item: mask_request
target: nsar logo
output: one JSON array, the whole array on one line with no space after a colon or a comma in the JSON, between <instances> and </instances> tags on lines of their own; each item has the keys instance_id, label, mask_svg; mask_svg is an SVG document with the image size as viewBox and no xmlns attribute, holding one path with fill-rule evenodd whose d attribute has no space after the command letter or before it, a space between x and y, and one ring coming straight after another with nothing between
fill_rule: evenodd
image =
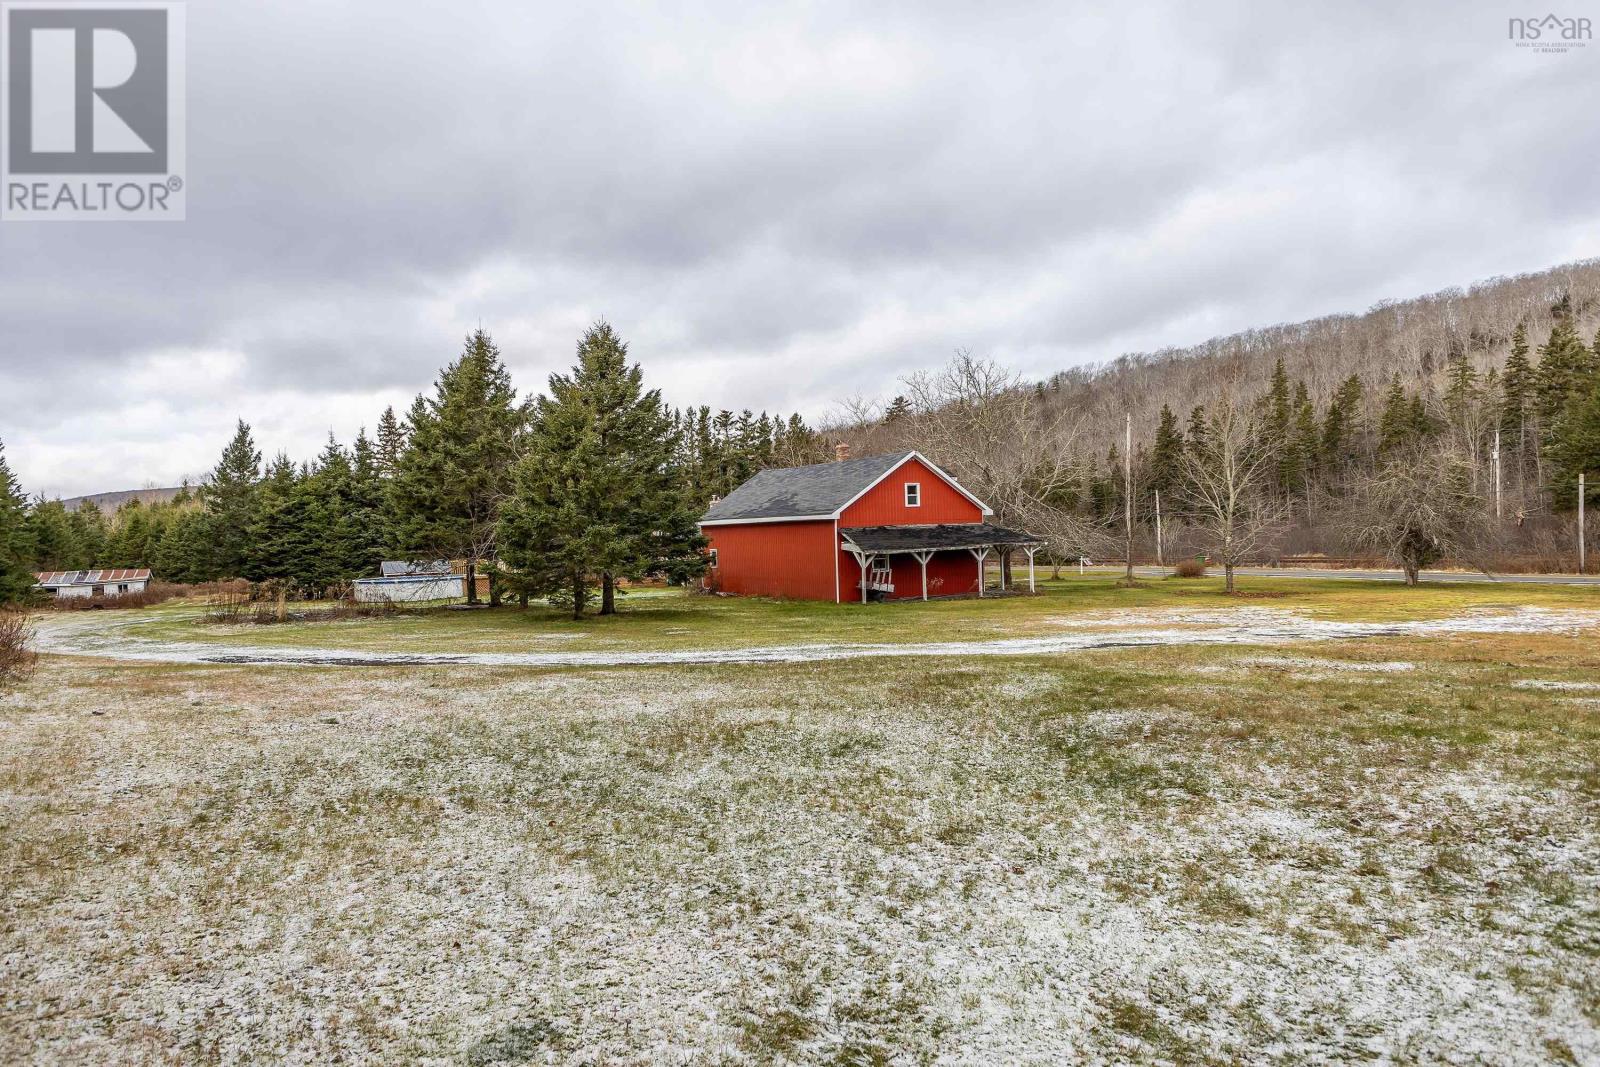
<instances>
[{"instance_id":1,"label":"nsar logo","mask_svg":"<svg viewBox=\"0 0 1600 1067\"><path fill-rule=\"evenodd\" d=\"M1585 46L1593 37L1592 21L1586 17L1562 17L1551 13L1541 17L1522 18L1514 17L1508 19L1508 39L1518 47L1545 52L1562 53Z\"/></svg>"}]
</instances>

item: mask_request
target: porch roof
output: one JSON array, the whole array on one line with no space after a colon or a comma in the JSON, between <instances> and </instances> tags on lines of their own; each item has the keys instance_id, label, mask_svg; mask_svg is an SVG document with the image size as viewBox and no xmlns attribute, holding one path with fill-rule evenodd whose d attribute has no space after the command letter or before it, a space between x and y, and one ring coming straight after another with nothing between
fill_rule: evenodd
<instances>
[{"instance_id":1,"label":"porch roof","mask_svg":"<svg viewBox=\"0 0 1600 1067\"><path fill-rule=\"evenodd\" d=\"M868 553L904 553L929 551L1043 545L1044 539L1027 533L986 523L903 526L882 526L843 528L839 531L848 546Z\"/></svg>"}]
</instances>

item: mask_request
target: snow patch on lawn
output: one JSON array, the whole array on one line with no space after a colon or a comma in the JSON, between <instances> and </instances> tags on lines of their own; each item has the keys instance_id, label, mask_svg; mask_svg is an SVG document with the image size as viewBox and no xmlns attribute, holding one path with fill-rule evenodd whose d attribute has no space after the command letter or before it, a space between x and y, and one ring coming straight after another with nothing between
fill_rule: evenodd
<instances>
[{"instance_id":1,"label":"snow patch on lawn","mask_svg":"<svg viewBox=\"0 0 1600 1067\"><path fill-rule=\"evenodd\" d=\"M38 649L50 653L173 663L297 664L326 666L449 665L548 667L634 666L705 663L795 663L864 658L1053 655L1100 648L1195 644L1244 645L1450 634L1577 632L1600 624L1600 613L1525 607L1509 612L1475 612L1450 618L1393 622L1358 622L1317 619L1286 609L1250 608L1227 611L1170 611L1119 618L1115 625L1084 619L1058 620L1064 632L1042 636L956 642L885 644L814 644L666 651L651 650L427 653L238 645L141 640L122 631L137 618L46 619L39 627Z\"/></svg>"}]
</instances>

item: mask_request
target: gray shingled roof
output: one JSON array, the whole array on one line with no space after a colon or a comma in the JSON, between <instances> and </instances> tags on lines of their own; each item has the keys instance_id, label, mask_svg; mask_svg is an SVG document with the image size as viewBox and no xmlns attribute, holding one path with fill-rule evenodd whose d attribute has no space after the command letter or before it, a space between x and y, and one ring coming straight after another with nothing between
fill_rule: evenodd
<instances>
[{"instance_id":1,"label":"gray shingled roof","mask_svg":"<svg viewBox=\"0 0 1600 1067\"><path fill-rule=\"evenodd\" d=\"M841 528L840 535L866 552L902 552L1042 544L1044 539L1027 533L985 523L903 526L882 526Z\"/></svg>"},{"instance_id":2,"label":"gray shingled roof","mask_svg":"<svg viewBox=\"0 0 1600 1067\"><path fill-rule=\"evenodd\" d=\"M911 454L902 452L800 467L762 470L709 509L700 521L776 518L831 515Z\"/></svg>"}]
</instances>

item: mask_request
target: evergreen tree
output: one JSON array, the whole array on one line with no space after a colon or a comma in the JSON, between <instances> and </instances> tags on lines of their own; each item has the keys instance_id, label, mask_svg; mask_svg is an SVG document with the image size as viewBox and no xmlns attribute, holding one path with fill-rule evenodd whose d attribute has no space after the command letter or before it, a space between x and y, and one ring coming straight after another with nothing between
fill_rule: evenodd
<instances>
[{"instance_id":1,"label":"evergreen tree","mask_svg":"<svg viewBox=\"0 0 1600 1067\"><path fill-rule=\"evenodd\" d=\"M1596 380L1587 395L1570 401L1559 417L1554 430L1551 457L1553 461L1552 490L1555 506L1564 511L1575 508L1577 480L1580 473L1589 475L1586 485L1586 499L1589 505L1600 504L1600 380Z\"/></svg>"},{"instance_id":2,"label":"evergreen tree","mask_svg":"<svg viewBox=\"0 0 1600 1067\"><path fill-rule=\"evenodd\" d=\"M29 536L33 546L32 569L42 571L82 569L90 565L83 555L71 517L60 500L49 501L37 500L33 506L29 518Z\"/></svg>"},{"instance_id":3,"label":"evergreen tree","mask_svg":"<svg viewBox=\"0 0 1600 1067\"><path fill-rule=\"evenodd\" d=\"M1527 447L1531 403L1535 392L1536 377L1528 356L1529 350L1525 328L1519 323L1513 334L1511 348L1501 381L1499 427L1507 445L1522 451Z\"/></svg>"},{"instance_id":4,"label":"evergreen tree","mask_svg":"<svg viewBox=\"0 0 1600 1067\"><path fill-rule=\"evenodd\" d=\"M1197 405L1192 408L1189 416L1186 447L1190 449L1202 448L1206 447L1209 433L1209 425L1204 405Z\"/></svg>"},{"instance_id":5,"label":"evergreen tree","mask_svg":"<svg viewBox=\"0 0 1600 1067\"><path fill-rule=\"evenodd\" d=\"M1358 375L1352 373L1335 391L1324 420L1321 441L1321 463L1328 469L1338 469L1348 462L1360 431L1360 416L1364 390L1363 383Z\"/></svg>"},{"instance_id":6,"label":"evergreen tree","mask_svg":"<svg viewBox=\"0 0 1600 1067\"><path fill-rule=\"evenodd\" d=\"M96 567L104 557L109 532L104 513L93 500L82 502L76 510L70 513L70 517L82 567L87 568Z\"/></svg>"},{"instance_id":7,"label":"evergreen tree","mask_svg":"<svg viewBox=\"0 0 1600 1067\"><path fill-rule=\"evenodd\" d=\"M891 425L907 418L911 415L912 409L908 398L903 395L896 395L887 408L883 420L886 425Z\"/></svg>"},{"instance_id":8,"label":"evergreen tree","mask_svg":"<svg viewBox=\"0 0 1600 1067\"><path fill-rule=\"evenodd\" d=\"M256 450L249 426L240 419L234 436L224 450L218 464L202 486L200 495L213 520L211 554L212 566L216 577L234 577L244 573L249 545L249 531L254 519L256 484L260 477L261 454Z\"/></svg>"},{"instance_id":9,"label":"evergreen tree","mask_svg":"<svg viewBox=\"0 0 1600 1067\"><path fill-rule=\"evenodd\" d=\"M31 563L35 555L35 548L28 522L28 505L20 486L5 459L4 445L0 442L0 604L21 602L29 598L35 581Z\"/></svg>"},{"instance_id":10,"label":"evergreen tree","mask_svg":"<svg viewBox=\"0 0 1600 1067\"><path fill-rule=\"evenodd\" d=\"M383 477L391 477L396 473L400 457L406 446L406 434L405 429L396 417L393 406L388 406L380 418L377 431L377 441L373 460L379 474Z\"/></svg>"},{"instance_id":11,"label":"evergreen tree","mask_svg":"<svg viewBox=\"0 0 1600 1067\"><path fill-rule=\"evenodd\" d=\"M527 407L519 402L499 352L488 335L480 329L468 337L462 355L442 371L432 397L415 401L408 419L409 437L389 486L396 526L394 536L398 550L410 558L466 558L468 602L477 602L475 575L478 561L496 557L495 539L501 504L511 485L511 470L527 420Z\"/></svg>"},{"instance_id":12,"label":"evergreen tree","mask_svg":"<svg viewBox=\"0 0 1600 1067\"><path fill-rule=\"evenodd\" d=\"M1309 483L1319 452L1319 437L1315 409L1304 382L1296 382L1294 401L1292 405L1293 417L1284 457L1280 464L1282 484L1287 491L1301 491Z\"/></svg>"},{"instance_id":13,"label":"evergreen tree","mask_svg":"<svg viewBox=\"0 0 1600 1067\"><path fill-rule=\"evenodd\" d=\"M1536 388L1536 410L1548 444L1552 443L1551 435L1558 420L1569 403L1580 400L1585 396L1596 373L1596 354L1581 342L1570 319L1562 318L1555 322L1549 340L1541 347Z\"/></svg>"},{"instance_id":14,"label":"evergreen tree","mask_svg":"<svg viewBox=\"0 0 1600 1067\"><path fill-rule=\"evenodd\" d=\"M1163 404L1148 462L1147 474L1143 481L1153 492L1159 491L1168 508L1174 507L1175 495L1183 480L1182 459L1184 448L1183 434L1179 428L1177 418L1168 405Z\"/></svg>"},{"instance_id":15,"label":"evergreen tree","mask_svg":"<svg viewBox=\"0 0 1600 1067\"><path fill-rule=\"evenodd\" d=\"M570 375L551 375L548 396L538 398L526 454L516 467L513 493L500 526L505 558L555 601L569 605L575 618L582 616L596 582L601 586L602 614L614 611L614 580L665 573L682 580L704 569L694 515L670 465L674 443L658 391L643 391L640 367L627 363L627 348L609 324L600 321L586 333L578 347L578 362Z\"/></svg>"},{"instance_id":16,"label":"evergreen tree","mask_svg":"<svg viewBox=\"0 0 1600 1067\"><path fill-rule=\"evenodd\" d=\"M278 579L297 584L306 572L309 500L301 487L302 473L285 453L278 453L258 484L248 540L250 551L241 575L256 582Z\"/></svg>"},{"instance_id":17,"label":"evergreen tree","mask_svg":"<svg viewBox=\"0 0 1600 1067\"><path fill-rule=\"evenodd\" d=\"M139 499L134 499L120 507L115 516L106 550L105 566L120 568L150 567L152 528L148 510Z\"/></svg>"},{"instance_id":18,"label":"evergreen tree","mask_svg":"<svg viewBox=\"0 0 1600 1067\"><path fill-rule=\"evenodd\" d=\"M152 567L156 575L167 581L190 583L208 581L212 574L210 557L211 517L201 508L190 506L177 509L166 526L154 550Z\"/></svg>"},{"instance_id":19,"label":"evergreen tree","mask_svg":"<svg viewBox=\"0 0 1600 1067\"><path fill-rule=\"evenodd\" d=\"M1379 420L1378 432L1379 436L1378 447L1380 452L1389 452L1406 444L1412 440L1416 426L1412 404L1405 391L1398 372L1392 378L1384 398Z\"/></svg>"},{"instance_id":20,"label":"evergreen tree","mask_svg":"<svg viewBox=\"0 0 1600 1067\"><path fill-rule=\"evenodd\" d=\"M1451 354L1446 371L1445 409L1451 424L1457 427L1464 426L1470 415L1481 402L1482 396L1477 373L1465 351L1458 351Z\"/></svg>"}]
</instances>

